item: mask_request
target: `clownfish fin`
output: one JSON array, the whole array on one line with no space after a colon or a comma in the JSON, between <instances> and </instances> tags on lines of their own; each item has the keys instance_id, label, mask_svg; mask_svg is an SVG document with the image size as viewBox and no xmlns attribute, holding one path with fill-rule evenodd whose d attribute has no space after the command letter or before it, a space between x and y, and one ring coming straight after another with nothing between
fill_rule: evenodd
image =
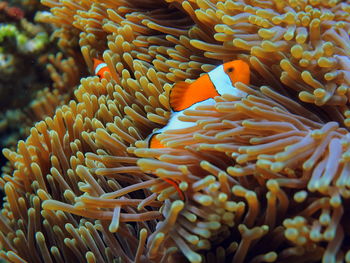
<instances>
[{"instance_id":1,"label":"clownfish fin","mask_svg":"<svg viewBox=\"0 0 350 263\"><path fill-rule=\"evenodd\" d=\"M161 143L160 140L157 139L157 135L160 133L155 133L154 135L153 133L149 139L149 148L154 149L162 148L166 148L166 146Z\"/></svg>"},{"instance_id":2,"label":"clownfish fin","mask_svg":"<svg viewBox=\"0 0 350 263\"><path fill-rule=\"evenodd\" d=\"M192 83L182 82L175 83L169 94L169 101L172 111L181 111L186 109L190 107L194 104L214 97L220 95L217 91L208 74L204 74Z\"/></svg>"},{"instance_id":3,"label":"clownfish fin","mask_svg":"<svg viewBox=\"0 0 350 263\"><path fill-rule=\"evenodd\" d=\"M175 83L170 92L169 99L170 106L173 111L180 111L184 109L184 105L183 107L184 102L184 98L186 95L186 93L190 87L190 84L186 82L177 82L179 83Z\"/></svg>"},{"instance_id":4,"label":"clownfish fin","mask_svg":"<svg viewBox=\"0 0 350 263\"><path fill-rule=\"evenodd\" d=\"M93 62L94 62L93 66L94 72L98 66L102 63L103 63L105 62L99 59L93 58Z\"/></svg>"},{"instance_id":5,"label":"clownfish fin","mask_svg":"<svg viewBox=\"0 0 350 263\"><path fill-rule=\"evenodd\" d=\"M184 195L180 188L179 187L178 183L170 179L166 178L160 178L171 185L175 188L179 195L182 201L186 200L185 199Z\"/></svg>"}]
</instances>

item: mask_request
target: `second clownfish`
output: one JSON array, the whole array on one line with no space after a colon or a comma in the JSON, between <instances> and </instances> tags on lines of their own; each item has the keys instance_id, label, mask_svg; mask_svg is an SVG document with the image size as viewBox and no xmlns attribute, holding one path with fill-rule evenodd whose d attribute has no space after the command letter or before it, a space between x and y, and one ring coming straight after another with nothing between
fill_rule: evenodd
<instances>
[{"instance_id":1,"label":"second clownfish","mask_svg":"<svg viewBox=\"0 0 350 263\"><path fill-rule=\"evenodd\" d=\"M93 59L94 63L93 67L94 71L94 74L100 77L100 79L103 79L104 77L104 73L106 72L110 72L110 71L107 65L104 61L95 58Z\"/></svg>"},{"instance_id":2,"label":"second clownfish","mask_svg":"<svg viewBox=\"0 0 350 263\"><path fill-rule=\"evenodd\" d=\"M235 88L234 85L237 82L241 82L248 85L250 81L250 69L247 63L241 60L235 60L223 64L217 67L208 73L203 75L192 83L182 82L176 83L170 91L169 102L172 112L167 125L153 133L149 137L149 148L161 148L166 147L157 139L157 135L167 130L181 129L197 125L194 123L181 121L177 118L184 115L184 111L188 109L194 109L200 105L214 105L215 103L214 97L221 95L225 93L240 97L246 96L246 93ZM171 179L166 179L162 179L172 185L177 191L180 197L184 200L184 195L178 185L179 182L176 182Z\"/></svg>"}]
</instances>

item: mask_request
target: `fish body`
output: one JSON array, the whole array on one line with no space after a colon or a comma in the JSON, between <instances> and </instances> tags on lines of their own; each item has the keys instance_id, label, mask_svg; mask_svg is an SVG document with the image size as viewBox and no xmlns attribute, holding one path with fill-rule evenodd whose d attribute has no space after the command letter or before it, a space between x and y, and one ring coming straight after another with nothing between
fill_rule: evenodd
<instances>
[{"instance_id":1,"label":"fish body","mask_svg":"<svg viewBox=\"0 0 350 263\"><path fill-rule=\"evenodd\" d=\"M184 111L194 109L199 106L208 105L214 105L215 103L214 97L227 93L239 97L243 97L247 95L233 86L237 82L241 82L245 84L249 84L250 78L250 70L248 65L246 62L239 60L228 62L217 67L208 73L203 75L193 82L194 83L181 82L175 84L170 92L169 99L170 106L172 111L171 116L166 126L151 134L149 141L149 148L162 148L166 147L156 138L156 135L168 130L188 128L197 124L190 122L186 122L179 120L179 116L184 116Z\"/></svg>"},{"instance_id":2,"label":"fish body","mask_svg":"<svg viewBox=\"0 0 350 263\"><path fill-rule=\"evenodd\" d=\"M100 77L101 79L104 78L104 73L106 72L110 72L107 65L104 61L94 58L93 60L94 62L93 70L94 68L94 74Z\"/></svg>"}]
</instances>

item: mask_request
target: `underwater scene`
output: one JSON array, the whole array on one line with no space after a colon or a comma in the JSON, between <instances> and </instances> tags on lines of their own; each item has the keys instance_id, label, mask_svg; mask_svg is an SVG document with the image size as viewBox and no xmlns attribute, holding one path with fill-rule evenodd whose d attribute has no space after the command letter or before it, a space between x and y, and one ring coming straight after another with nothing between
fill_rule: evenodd
<instances>
[{"instance_id":1,"label":"underwater scene","mask_svg":"<svg viewBox=\"0 0 350 263\"><path fill-rule=\"evenodd\" d=\"M350 262L350 0L40 0L0 0L0 190L1 194L0 231L0 262L25 263L104 262L137 263L257 263L262 262L327 263Z\"/></svg>"}]
</instances>

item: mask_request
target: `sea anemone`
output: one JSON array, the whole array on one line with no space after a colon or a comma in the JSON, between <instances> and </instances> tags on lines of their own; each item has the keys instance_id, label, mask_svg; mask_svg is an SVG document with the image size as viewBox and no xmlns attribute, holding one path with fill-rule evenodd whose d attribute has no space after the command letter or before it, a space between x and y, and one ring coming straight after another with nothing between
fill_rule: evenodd
<instances>
[{"instance_id":1,"label":"sea anemone","mask_svg":"<svg viewBox=\"0 0 350 263\"><path fill-rule=\"evenodd\" d=\"M350 261L349 247L346 242L350 233L346 223L347 215L350 138L347 119L349 42L349 3L334 1L171 1L116 1L112 0L80 1L41 1L51 8L51 14L44 14L40 19L57 27L54 33L63 52L79 58L75 49L78 44L88 70L93 74L93 58L104 59L110 71L101 78L94 76L82 78L80 86L74 91L75 99L57 108L54 115L36 123L25 141L19 141L16 151L2 150L12 166L5 169L0 184L5 190L6 196L0 219L0 241L3 247L0 257L11 262L98 262L166 262L187 260L191 262L322 262ZM190 128L168 131L158 136L166 148L149 150L146 138L155 128L164 126L171 114L168 99L172 84L179 81L190 81L219 64L234 59L243 59L252 69L252 84L237 83L236 88L247 93L247 97L241 98L226 94L215 98L216 104L186 111L182 120L196 123ZM63 83L74 83L75 77L62 65L63 78L59 70L49 69L57 87L64 88ZM176 189L161 178L177 180L185 199L181 199ZM72 66L80 60L68 60L64 63ZM75 69L82 67L83 61Z\"/></svg>"}]
</instances>

